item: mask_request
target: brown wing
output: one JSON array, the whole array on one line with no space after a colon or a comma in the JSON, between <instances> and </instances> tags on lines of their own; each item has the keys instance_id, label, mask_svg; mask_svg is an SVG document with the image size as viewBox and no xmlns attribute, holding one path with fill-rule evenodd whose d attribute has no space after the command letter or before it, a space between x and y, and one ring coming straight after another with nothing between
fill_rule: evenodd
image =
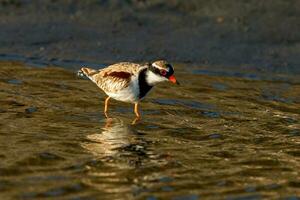
<instances>
[{"instance_id":1,"label":"brown wing","mask_svg":"<svg viewBox=\"0 0 300 200\"><path fill-rule=\"evenodd\" d=\"M83 73L87 76L94 82L103 90L106 92L116 92L122 89L127 87L130 83L132 76L137 75L140 69L141 70L142 69L141 65L133 63L125 62L121 62L123 63L119 63L111 65L103 69L99 70L95 70L88 68L83 68L81 69Z\"/></svg>"}]
</instances>

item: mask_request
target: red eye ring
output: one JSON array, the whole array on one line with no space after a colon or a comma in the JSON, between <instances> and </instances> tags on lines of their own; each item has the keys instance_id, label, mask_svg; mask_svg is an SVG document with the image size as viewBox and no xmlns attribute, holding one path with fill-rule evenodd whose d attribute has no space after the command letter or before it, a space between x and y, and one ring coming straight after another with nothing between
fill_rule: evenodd
<instances>
[{"instance_id":1,"label":"red eye ring","mask_svg":"<svg viewBox=\"0 0 300 200\"><path fill-rule=\"evenodd\" d=\"M165 76L167 73L167 71L166 70L162 70L160 71L161 75Z\"/></svg>"}]
</instances>

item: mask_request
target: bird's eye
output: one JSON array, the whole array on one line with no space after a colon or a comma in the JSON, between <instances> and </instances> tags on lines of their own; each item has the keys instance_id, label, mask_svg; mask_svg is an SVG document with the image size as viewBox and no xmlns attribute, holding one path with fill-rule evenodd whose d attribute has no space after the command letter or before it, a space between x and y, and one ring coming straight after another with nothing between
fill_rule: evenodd
<instances>
[{"instance_id":1,"label":"bird's eye","mask_svg":"<svg viewBox=\"0 0 300 200\"><path fill-rule=\"evenodd\" d=\"M161 75L165 76L167 73L167 71L166 70L162 70L160 71Z\"/></svg>"}]
</instances>

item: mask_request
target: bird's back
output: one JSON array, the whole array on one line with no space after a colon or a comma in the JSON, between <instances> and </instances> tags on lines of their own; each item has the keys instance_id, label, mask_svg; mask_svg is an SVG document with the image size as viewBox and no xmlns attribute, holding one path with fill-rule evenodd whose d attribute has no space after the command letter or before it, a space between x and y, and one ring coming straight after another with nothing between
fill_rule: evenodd
<instances>
[{"instance_id":1,"label":"bird's back","mask_svg":"<svg viewBox=\"0 0 300 200\"><path fill-rule=\"evenodd\" d=\"M133 78L138 76L139 72L146 67L142 65L134 63L126 62L120 62L122 63L117 63L109 66L103 69L97 70L85 67L81 68L81 71L91 80L106 93L114 93L119 91L129 86L130 83Z\"/></svg>"}]
</instances>

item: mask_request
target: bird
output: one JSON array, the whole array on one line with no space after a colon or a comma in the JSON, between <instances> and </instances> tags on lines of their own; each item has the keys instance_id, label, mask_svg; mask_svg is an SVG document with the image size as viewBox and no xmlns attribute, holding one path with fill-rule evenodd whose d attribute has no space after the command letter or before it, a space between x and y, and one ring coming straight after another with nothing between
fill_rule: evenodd
<instances>
[{"instance_id":1,"label":"bird","mask_svg":"<svg viewBox=\"0 0 300 200\"><path fill-rule=\"evenodd\" d=\"M104 111L105 116L108 118L108 110L109 102L111 98L119 101L126 102L134 104L134 112L136 116L136 119L141 119L141 115L139 111L139 105L140 101L144 99L151 89L156 85L161 82L168 81L175 84L179 84L174 75L174 70L171 64L164 60L158 60L151 63L141 64L130 62L121 62L114 64L108 66L104 68L98 70L87 67L83 67L78 71L78 75L82 77L86 77L96 84L107 96L105 100Z\"/></svg>"}]
</instances>

